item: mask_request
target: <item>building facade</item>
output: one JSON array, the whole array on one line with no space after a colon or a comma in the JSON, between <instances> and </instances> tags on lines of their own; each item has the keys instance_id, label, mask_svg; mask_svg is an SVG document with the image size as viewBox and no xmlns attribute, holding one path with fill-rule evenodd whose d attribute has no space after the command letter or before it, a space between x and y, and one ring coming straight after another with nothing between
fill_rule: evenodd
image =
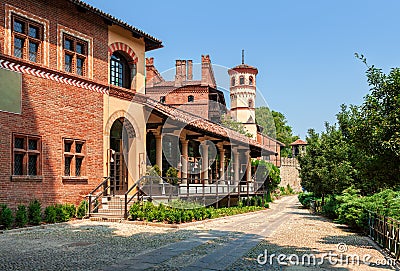
<instances>
[{"instance_id":1,"label":"building facade","mask_svg":"<svg viewBox=\"0 0 400 271\"><path fill-rule=\"evenodd\" d=\"M0 202L8 204L12 207L36 198L46 205L58 202L68 202L79 203L104 177L109 175L117 157L121 147L121 136L125 132L129 139L127 167L139 162L139 153L145 153L145 139L146 127L143 113L134 116L127 111L143 111L143 105L131 104L132 95L137 92L144 92L145 74L145 51L162 47L160 41L127 24L80 1L57 0L50 2L42 0L30 1L7 0L1 1L0 34L0 71L1 75L0 92L3 100L0 104L0 146L3 150L0 154ZM129 175L122 173L127 171L119 168L111 174L117 175L121 186L126 185L140 175L135 166Z\"/></svg>"}]
</instances>

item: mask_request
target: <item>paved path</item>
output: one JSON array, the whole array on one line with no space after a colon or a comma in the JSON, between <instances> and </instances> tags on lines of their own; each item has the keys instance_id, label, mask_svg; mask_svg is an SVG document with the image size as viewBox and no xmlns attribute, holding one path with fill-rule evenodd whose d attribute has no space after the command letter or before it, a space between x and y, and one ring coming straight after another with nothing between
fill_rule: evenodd
<instances>
[{"instance_id":1,"label":"paved path","mask_svg":"<svg viewBox=\"0 0 400 271\"><path fill-rule=\"evenodd\" d=\"M271 204L271 208L265 211L218 219L205 223L200 223L181 229L174 229L135 225L126 223L78 222L42 227L31 230L6 232L0 236L0 270L101 270L105 271L132 270L302 270L303 266L295 265L282 265L275 262L270 265L257 263L257 257L266 250L271 253L294 253L300 255L307 252L321 253L330 250L340 242L346 242L351 248L364 249L360 253L369 253L378 258L383 256L364 238L353 233L348 233L326 219L309 214L307 210L299 209L296 196L283 198ZM351 269L346 266L341 269L326 264L321 266L308 266L307 269L320 268L324 270L382 270L387 267L368 269Z\"/></svg>"}]
</instances>

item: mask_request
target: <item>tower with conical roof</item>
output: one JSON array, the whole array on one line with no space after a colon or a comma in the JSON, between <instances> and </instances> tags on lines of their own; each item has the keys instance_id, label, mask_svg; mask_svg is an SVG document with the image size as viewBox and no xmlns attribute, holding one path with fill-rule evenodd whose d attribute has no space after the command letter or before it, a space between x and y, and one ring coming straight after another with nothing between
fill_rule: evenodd
<instances>
[{"instance_id":1,"label":"tower with conical roof","mask_svg":"<svg viewBox=\"0 0 400 271\"><path fill-rule=\"evenodd\" d=\"M255 120L255 110L256 88L256 76L258 72L257 68L248 65L244 63L244 51L242 51L242 64L228 70L228 72L230 79L230 103L231 107L230 112L231 117L235 120L242 123L246 129L253 137L255 140L257 136L257 128Z\"/></svg>"}]
</instances>

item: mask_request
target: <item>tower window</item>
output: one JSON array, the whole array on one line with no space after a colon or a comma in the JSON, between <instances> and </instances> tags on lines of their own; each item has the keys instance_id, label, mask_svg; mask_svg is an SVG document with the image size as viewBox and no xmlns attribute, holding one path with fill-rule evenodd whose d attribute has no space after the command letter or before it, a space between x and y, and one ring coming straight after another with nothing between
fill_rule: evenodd
<instances>
[{"instance_id":1,"label":"tower window","mask_svg":"<svg viewBox=\"0 0 400 271\"><path fill-rule=\"evenodd\" d=\"M189 95L188 98L188 102L194 102L194 96L193 95Z\"/></svg>"},{"instance_id":2,"label":"tower window","mask_svg":"<svg viewBox=\"0 0 400 271\"><path fill-rule=\"evenodd\" d=\"M160 103L165 103L166 99L166 97L165 96L161 96L160 99Z\"/></svg>"},{"instance_id":3,"label":"tower window","mask_svg":"<svg viewBox=\"0 0 400 271\"><path fill-rule=\"evenodd\" d=\"M254 103L252 99L249 99L248 103L248 107L251 108L255 107L254 106Z\"/></svg>"},{"instance_id":4,"label":"tower window","mask_svg":"<svg viewBox=\"0 0 400 271\"><path fill-rule=\"evenodd\" d=\"M251 75L249 78L249 85L253 85L253 78Z\"/></svg>"},{"instance_id":5,"label":"tower window","mask_svg":"<svg viewBox=\"0 0 400 271\"><path fill-rule=\"evenodd\" d=\"M231 86L235 86L235 77L232 77L231 82Z\"/></svg>"},{"instance_id":6,"label":"tower window","mask_svg":"<svg viewBox=\"0 0 400 271\"><path fill-rule=\"evenodd\" d=\"M240 85L244 85L244 76L240 76L239 81Z\"/></svg>"}]
</instances>

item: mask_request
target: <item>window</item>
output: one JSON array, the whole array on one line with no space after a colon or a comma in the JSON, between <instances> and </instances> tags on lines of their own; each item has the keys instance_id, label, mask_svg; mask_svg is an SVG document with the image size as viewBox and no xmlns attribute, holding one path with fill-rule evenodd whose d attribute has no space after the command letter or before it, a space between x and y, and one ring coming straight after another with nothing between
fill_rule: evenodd
<instances>
[{"instance_id":1,"label":"window","mask_svg":"<svg viewBox=\"0 0 400 271\"><path fill-rule=\"evenodd\" d=\"M64 171L63 176L69 176L80 177L85 175L84 167L85 149L85 141L66 138L63 140L64 146Z\"/></svg>"},{"instance_id":2,"label":"window","mask_svg":"<svg viewBox=\"0 0 400 271\"><path fill-rule=\"evenodd\" d=\"M235 86L235 77L232 77L231 80L231 86Z\"/></svg>"},{"instance_id":3,"label":"window","mask_svg":"<svg viewBox=\"0 0 400 271\"><path fill-rule=\"evenodd\" d=\"M253 85L253 78L251 75L249 78L249 85Z\"/></svg>"},{"instance_id":4,"label":"window","mask_svg":"<svg viewBox=\"0 0 400 271\"><path fill-rule=\"evenodd\" d=\"M240 76L239 81L240 85L244 85L244 76Z\"/></svg>"},{"instance_id":5,"label":"window","mask_svg":"<svg viewBox=\"0 0 400 271\"><path fill-rule=\"evenodd\" d=\"M22 135L18 134L13 134L13 165L12 169L13 171L13 175L20 175L18 176L27 175L34 176L41 175L41 138L37 136Z\"/></svg>"},{"instance_id":6,"label":"window","mask_svg":"<svg viewBox=\"0 0 400 271\"><path fill-rule=\"evenodd\" d=\"M86 61L88 52L87 48L88 48L87 42L72 36L64 34L63 38L64 64L64 70L70 73L74 73L81 76L86 76Z\"/></svg>"},{"instance_id":7,"label":"window","mask_svg":"<svg viewBox=\"0 0 400 271\"><path fill-rule=\"evenodd\" d=\"M160 99L160 103L165 103L166 99L165 96L161 96Z\"/></svg>"},{"instance_id":8,"label":"window","mask_svg":"<svg viewBox=\"0 0 400 271\"><path fill-rule=\"evenodd\" d=\"M12 51L14 56L23 59L28 60L32 62L41 62L41 47L43 39L43 25L18 16L13 15L12 18Z\"/></svg>"},{"instance_id":9,"label":"window","mask_svg":"<svg viewBox=\"0 0 400 271\"><path fill-rule=\"evenodd\" d=\"M135 78L136 74L136 64L132 62L130 64L128 61L121 53L116 52L115 51L111 57L110 64L110 83L114 85L126 88L130 88L131 86L132 80Z\"/></svg>"},{"instance_id":10,"label":"window","mask_svg":"<svg viewBox=\"0 0 400 271\"><path fill-rule=\"evenodd\" d=\"M188 98L188 102L194 102L194 96L193 95L189 95Z\"/></svg>"},{"instance_id":11,"label":"window","mask_svg":"<svg viewBox=\"0 0 400 271\"><path fill-rule=\"evenodd\" d=\"M254 107L254 103L252 99L249 99L248 102L248 106L249 108L253 108Z\"/></svg>"}]
</instances>

